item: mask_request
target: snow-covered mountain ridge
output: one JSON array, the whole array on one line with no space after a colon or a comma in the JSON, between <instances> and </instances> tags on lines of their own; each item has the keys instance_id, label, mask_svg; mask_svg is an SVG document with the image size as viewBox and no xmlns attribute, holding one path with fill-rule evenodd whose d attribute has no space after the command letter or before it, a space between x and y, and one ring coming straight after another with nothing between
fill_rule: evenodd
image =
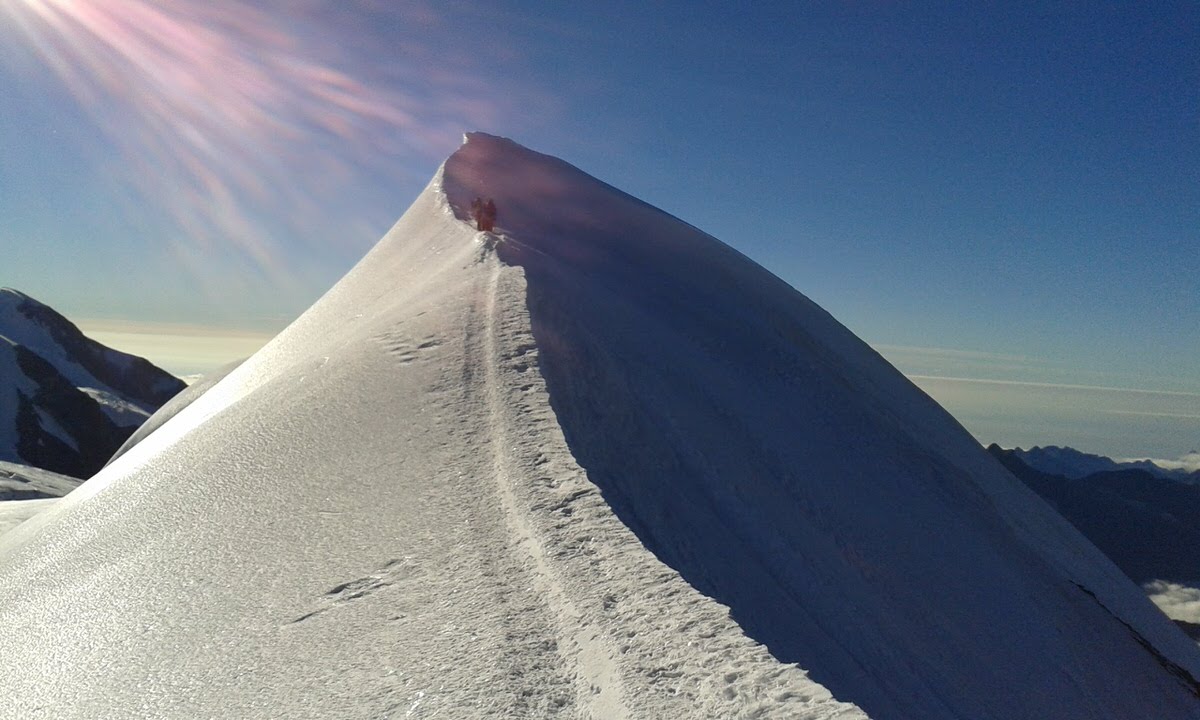
<instances>
[{"instance_id":1,"label":"snow-covered mountain ridge","mask_svg":"<svg viewBox=\"0 0 1200 720\"><path fill-rule=\"evenodd\" d=\"M182 382L141 358L114 350L87 338L75 325L47 306L13 289L0 289L0 458L83 478L99 469L124 440L161 405L184 387Z\"/></svg>"},{"instance_id":2,"label":"snow-covered mountain ridge","mask_svg":"<svg viewBox=\"0 0 1200 720\"><path fill-rule=\"evenodd\" d=\"M160 716L694 718L1198 718L1200 653L1099 550L1000 466L938 406L819 307L726 245L560 161L492 136L474 134L392 229L350 273L289 328L73 493L0 539L0 652L0 717ZM496 234L475 232L467 218L474 197L494 198L499 211Z\"/></svg>"}]
</instances>

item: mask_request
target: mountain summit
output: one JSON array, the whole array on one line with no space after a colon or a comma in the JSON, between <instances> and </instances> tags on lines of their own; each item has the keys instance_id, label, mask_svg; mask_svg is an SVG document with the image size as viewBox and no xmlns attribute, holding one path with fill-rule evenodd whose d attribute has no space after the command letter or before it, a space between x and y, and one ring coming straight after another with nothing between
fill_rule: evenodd
<instances>
[{"instance_id":1,"label":"mountain summit","mask_svg":"<svg viewBox=\"0 0 1200 720\"><path fill-rule=\"evenodd\" d=\"M833 318L783 282L718 240L557 160L493 136L472 134L384 239L339 283L277 338L64 500L0 539L1 717L177 716L691 718L1198 718L1200 653L1105 557L989 456L951 417ZM494 233L478 233L468 220L475 198L492 198L498 210Z\"/></svg>"}]
</instances>

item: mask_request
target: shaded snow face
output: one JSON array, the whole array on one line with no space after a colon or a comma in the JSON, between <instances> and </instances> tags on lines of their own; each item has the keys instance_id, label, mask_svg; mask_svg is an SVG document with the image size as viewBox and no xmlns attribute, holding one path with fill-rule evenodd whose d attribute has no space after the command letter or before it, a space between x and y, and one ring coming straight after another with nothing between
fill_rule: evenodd
<instances>
[{"instance_id":1,"label":"shaded snow face","mask_svg":"<svg viewBox=\"0 0 1200 720\"><path fill-rule=\"evenodd\" d=\"M837 695L879 717L1132 717L1164 692L1194 709L1193 687L1168 676L1112 698L1101 698L1113 671L1139 667L1148 679L1164 668L1112 614L1117 605L1138 615L1194 673L1200 673L1200 657L1158 616L1135 588L1063 521L996 465L951 417L821 309L731 248L563 163L489 136L475 136L445 164L445 192L461 218L473 197L494 197L499 209L497 254L526 272L529 311L552 404L574 455L617 513L654 553L697 588L727 605L743 629L785 662L797 662ZM1119 638L1108 670L1088 659L1087 639L1100 631Z\"/></svg>"}]
</instances>

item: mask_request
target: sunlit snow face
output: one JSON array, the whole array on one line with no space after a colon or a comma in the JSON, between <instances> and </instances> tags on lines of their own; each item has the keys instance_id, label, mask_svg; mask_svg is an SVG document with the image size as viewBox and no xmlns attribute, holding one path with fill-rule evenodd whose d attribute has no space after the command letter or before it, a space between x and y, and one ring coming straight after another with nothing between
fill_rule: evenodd
<instances>
[{"instance_id":1,"label":"sunlit snow face","mask_svg":"<svg viewBox=\"0 0 1200 720\"><path fill-rule=\"evenodd\" d=\"M315 201L361 177L393 177L406 161L427 178L429 164L451 147L465 126L492 121L495 108L474 77L446 72L421 42L385 43L346 24L358 5L397 29L412 31L439 19L411 3L374 4L373 0L265 2L238 0L0 0L0 30L20 29L0 35L0 43L23 37L39 59L52 68L117 149L136 193L152 207L167 213L177 228L180 255L224 251L262 269L270 269L306 225ZM269 229L261 220L267 216L277 225Z\"/></svg>"}]
</instances>

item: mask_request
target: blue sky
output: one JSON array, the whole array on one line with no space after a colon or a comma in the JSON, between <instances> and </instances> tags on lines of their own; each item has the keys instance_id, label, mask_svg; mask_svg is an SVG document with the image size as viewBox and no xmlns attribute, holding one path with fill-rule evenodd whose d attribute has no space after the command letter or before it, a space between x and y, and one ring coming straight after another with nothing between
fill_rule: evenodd
<instances>
[{"instance_id":1,"label":"blue sky","mask_svg":"<svg viewBox=\"0 0 1200 720\"><path fill-rule=\"evenodd\" d=\"M704 229L758 261L822 305L939 399L982 439L1010 444L1059 443L1108 454L1177 456L1200 443L1200 5L1180 3L777 3L474 2L117 0L106 2L0 0L0 283L17 287L116 337L184 336L209 338L204 358L163 360L179 373L206 369L218 360L221 331L231 332L230 355L283 326L340 277L405 209L466 129L483 129L555 155Z\"/></svg>"}]
</instances>

